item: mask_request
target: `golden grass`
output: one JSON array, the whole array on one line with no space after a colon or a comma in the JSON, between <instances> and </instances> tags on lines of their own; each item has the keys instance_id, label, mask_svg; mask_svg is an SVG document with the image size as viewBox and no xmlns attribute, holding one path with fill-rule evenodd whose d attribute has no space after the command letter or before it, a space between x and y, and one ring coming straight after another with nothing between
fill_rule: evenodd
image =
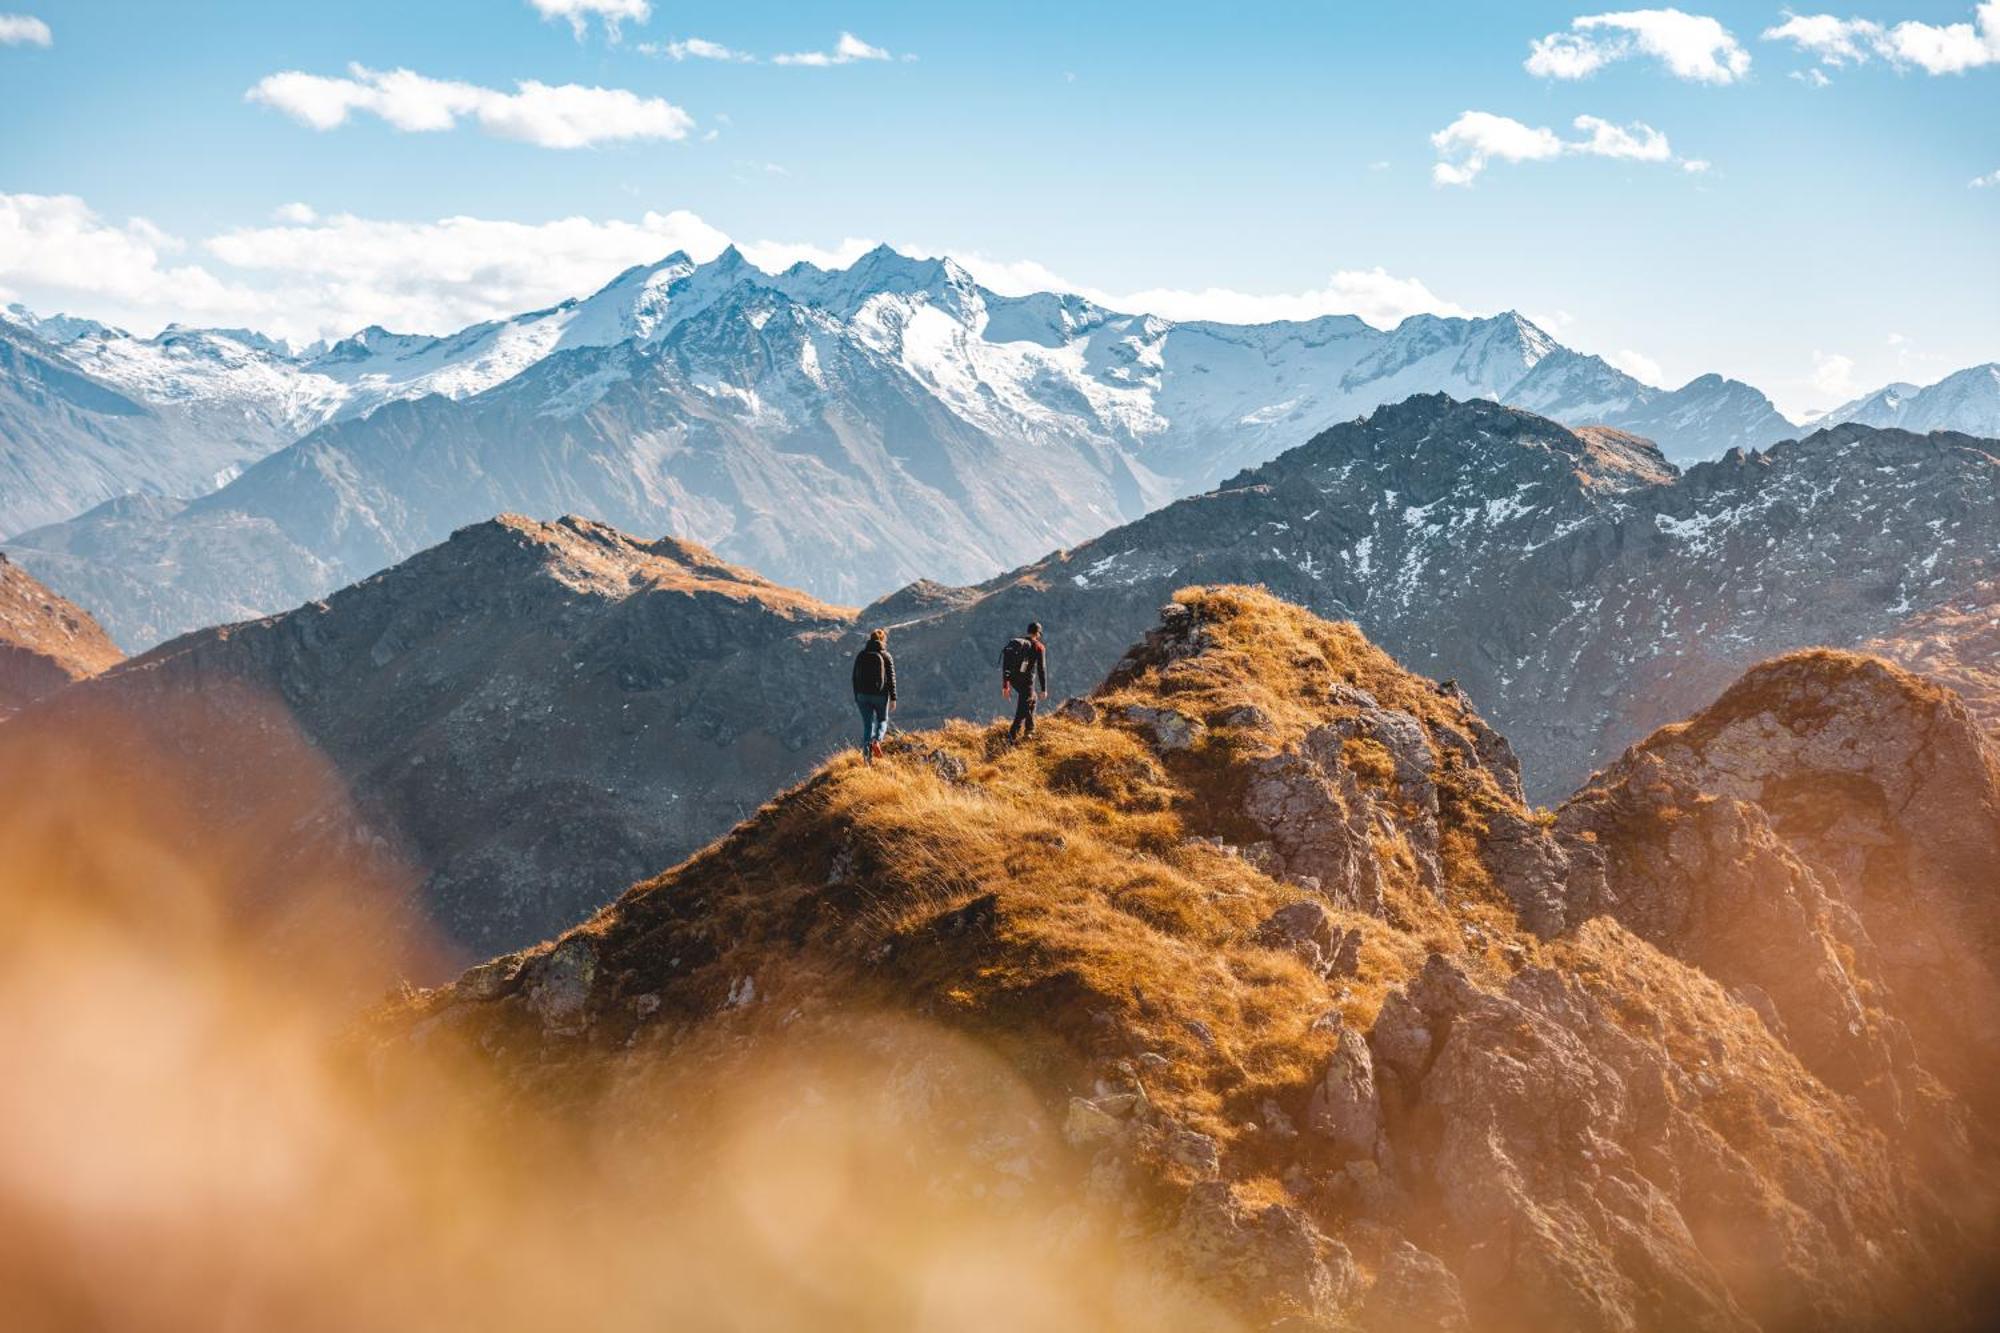
<instances>
[{"instance_id":1,"label":"golden grass","mask_svg":"<svg viewBox=\"0 0 2000 1333\"><path fill-rule=\"evenodd\" d=\"M1339 755L1393 819L1378 841L1387 921L1324 902L1339 929L1361 933L1357 975L1324 982L1293 954L1254 942L1257 925L1307 891L1269 876L1229 848L1265 836L1242 815L1242 787L1249 763L1294 746L1338 712L1333 687L1351 685L1435 728L1471 733L1463 701L1402 669L1360 633L1245 587L1176 593L1199 616L1202 651L1125 672L1100 691L1098 724L1048 718L1031 745L1008 746L1002 728L952 723L929 733L903 733L883 764L842 755L698 856L634 890L575 932L597 943L600 973L593 1030L609 1042L758 1027L837 1009L915 1013L969 1035L1055 1099L1091 1086L1113 1061L1155 1052L1169 1062L1143 1075L1149 1099L1165 1114L1257 1159L1252 1124L1267 1098L1301 1111L1335 1041L1327 1015L1368 1028L1385 998L1436 953L1455 955L1478 977L1502 979L1535 951L1481 862L1487 815L1511 804L1484 769L1464 766L1454 747L1433 747L1446 885L1441 894L1424 883L1394 787L1394 761L1377 741L1350 741ZM1161 755L1119 717L1125 705L1177 711L1205 725L1190 748ZM727 1005L745 978L755 982L757 1005Z\"/></svg>"},{"instance_id":2,"label":"golden grass","mask_svg":"<svg viewBox=\"0 0 2000 1333\"><path fill-rule=\"evenodd\" d=\"M1507 802L1489 775L1437 754L1447 900L1421 884L1413 849L1401 834L1385 835L1377 849L1386 872L1387 921L1326 904L1339 928L1361 932L1358 973L1329 984L1293 954L1254 942L1259 922L1306 891L1271 877L1211 838L1240 843L1264 836L1240 814L1245 762L1294 744L1332 715L1331 687L1351 684L1435 727L1468 728L1463 703L1399 667L1358 632L1249 589L1178 593L1200 616L1204 650L1115 678L1099 696L1100 722L1048 718L1030 745L1006 745L1002 727L959 724L900 737L888 760L871 766L849 753L772 802L714 847L629 894L580 930L596 940L615 997L655 996L668 1020L750 1024L837 1005L912 1010L971 1034L1053 1095L1084 1089L1111 1061L1153 1051L1169 1063L1144 1077L1150 1099L1170 1117L1241 1148L1265 1097L1301 1109L1332 1048L1329 1012L1366 1027L1388 992L1414 974L1433 950L1461 955L1476 974L1505 975L1501 944L1529 948L1479 858L1486 813ZM1209 725L1190 749L1161 755L1117 719L1123 705L1172 708ZM1394 811L1394 761L1378 742L1362 739L1342 748L1343 761ZM727 1011L725 998L742 977L754 978L760 1005ZM1246 705L1262 711L1268 726L1236 726ZM940 756L964 765L962 780L940 776ZM616 1041L621 1018L599 1016Z\"/></svg>"}]
</instances>

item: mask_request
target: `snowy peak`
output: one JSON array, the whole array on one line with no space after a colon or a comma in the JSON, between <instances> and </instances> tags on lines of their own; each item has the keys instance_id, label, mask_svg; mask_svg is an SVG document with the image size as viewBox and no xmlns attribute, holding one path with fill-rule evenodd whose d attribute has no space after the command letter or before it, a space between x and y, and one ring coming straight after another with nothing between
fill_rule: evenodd
<instances>
[{"instance_id":1,"label":"snowy peak","mask_svg":"<svg viewBox=\"0 0 2000 1333\"><path fill-rule=\"evenodd\" d=\"M794 265L775 278L776 285L794 299L824 311L841 320L854 321L885 298L904 309L913 304L930 304L969 326L976 324L991 298L955 260L909 256L887 245L878 245L845 269L824 270L804 261Z\"/></svg>"},{"instance_id":2,"label":"snowy peak","mask_svg":"<svg viewBox=\"0 0 2000 1333\"><path fill-rule=\"evenodd\" d=\"M1989 363L1960 370L1925 388L1899 382L1834 410L1812 424L1827 427L1846 422L1885 427L1896 427L1921 433L1939 430L1953 430L1984 437L2000 436L2000 363Z\"/></svg>"},{"instance_id":3,"label":"snowy peak","mask_svg":"<svg viewBox=\"0 0 2000 1333\"><path fill-rule=\"evenodd\" d=\"M643 348L659 344L675 327L743 284L766 282L770 279L750 265L733 245L712 260L700 265L680 250L653 264L630 268L568 313L556 350L634 344Z\"/></svg>"},{"instance_id":4,"label":"snowy peak","mask_svg":"<svg viewBox=\"0 0 2000 1333\"><path fill-rule=\"evenodd\" d=\"M84 337L126 337L130 335L94 320L59 314L43 317L17 302L0 309L0 322L11 324L54 346L61 346Z\"/></svg>"},{"instance_id":5,"label":"snowy peak","mask_svg":"<svg viewBox=\"0 0 2000 1333\"><path fill-rule=\"evenodd\" d=\"M1531 368L1546 356L1560 349L1560 344L1549 334L1517 311L1508 310L1495 318L1496 335L1511 340L1519 349L1522 359Z\"/></svg>"}]
</instances>

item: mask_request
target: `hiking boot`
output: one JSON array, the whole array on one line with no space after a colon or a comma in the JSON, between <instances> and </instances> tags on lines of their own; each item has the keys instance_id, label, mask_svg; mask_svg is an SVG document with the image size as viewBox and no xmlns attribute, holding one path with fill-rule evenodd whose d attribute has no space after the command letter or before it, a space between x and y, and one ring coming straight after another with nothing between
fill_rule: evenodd
<instances>
[{"instance_id":1,"label":"hiking boot","mask_svg":"<svg viewBox=\"0 0 2000 1333\"><path fill-rule=\"evenodd\" d=\"M876 741L870 743L869 750L870 758L879 758L883 757L883 748L881 742Z\"/></svg>"}]
</instances>

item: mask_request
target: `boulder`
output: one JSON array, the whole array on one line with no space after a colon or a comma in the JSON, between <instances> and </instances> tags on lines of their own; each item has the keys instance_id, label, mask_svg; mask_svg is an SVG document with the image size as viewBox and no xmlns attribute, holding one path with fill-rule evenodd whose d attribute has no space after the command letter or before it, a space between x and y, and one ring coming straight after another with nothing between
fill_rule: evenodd
<instances>
[{"instance_id":1,"label":"boulder","mask_svg":"<svg viewBox=\"0 0 2000 1333\"><path fill-rule=\"evenodd\" d=\"M1359 1324L1368 1333L1463 1333L1471 1326L1458 1279L1440 1259L1405 1240L1396 1241L1380 1264L1360 1310Z\"/></svg>"},{"instance_id":2,"label":"boulder","mask_svg":"<svg viewBox=\"0 0 2000 1333\"><path fill-rule=\"evenodd\" d=\"M583 1030L586 1009L597 974L597 948L591 939L581 934L571 934L546 953L530 961L523 969L525 1002L550 1035L573 1035Z\"/></svg>"},{"instance_id":3,"label":"boulder","mask_svg":"<svg viewBox=\"0 0 2000 1333\"><path fill-rule=\"evenodd\" d=\"M1347 1154L1373 1158L1380 1144L1382 1131L1382 1107L1375 1083L1373 1062L1368 1045L1357 1031L1343 1025L1326 1069L1314 1089L1306 1114L1306 1129Z\"/></svg>"},{"instance_id":4,"label":"boulder","mask_svg":"<svg viewBox=\"0 0 2000 1333\"><path fill-rule=\"evenodd\" d=\"M1118 716L1146 733L1155 749L1165 754L1192 749L1206 731L1204 723L1172 709L1130 705L1118 710Z\"/></svg>"},{"instance_id":5,"label":"boulder","mask_svg":"<svg viewBox=\"0 0 2000 1333\"><path fill-rule=\"evenodd\" d=\"M1238 1200L1227 1182L1197 1184L1188 1194L1171 1239L1174 1256L1200 1280L1252 1309L1262 1308L1269 1316L1300 1315L1321 1320L1333 1316L1357 1283L1356 1266L1345 1247L1321 1234L1300 1210L1283 1204L1248 1206Z\"/></svg>"}]
</instances>

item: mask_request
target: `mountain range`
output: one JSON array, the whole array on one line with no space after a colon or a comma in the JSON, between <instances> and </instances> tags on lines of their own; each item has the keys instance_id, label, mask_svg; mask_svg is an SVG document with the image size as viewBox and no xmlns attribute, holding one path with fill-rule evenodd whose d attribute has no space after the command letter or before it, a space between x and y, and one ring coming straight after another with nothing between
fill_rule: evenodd
<instances>
[{"instance_id":1,"label":"mountain range","mask_svg":"<svg viewBox=\"0 0 2000 1333\"><path fill-rule=\"evenodd\" d=\"M366 831L416 871L427 912L469 950L506 949L571 924L645 870L694 851L852 738L845 666L866 627L888 626L902 689L898 726L994 715L997 646L1033 618L1048 625L1057 697L1093 687L1177 589L1192 583L1252 583L1324 615L1349 619L1414 665L1467 691L1519 749L1529 799L1556 800L1653 728L1696 711L1757 660L1810 645L1869 646L1941 672L1990 703L1974 607L2000 576L2000 446L1968 437L1849 426L1677 472L1650 443L1612 430L1572 430L1522 410L1431 396L1376 410L1218 487L975 587L919 581L857 612L795 592L675 539L637 539L590 520L492 519L330 597L265 620L191 633L67 694L118 706L163 730L162 747L200 754L207 724L176 731L184 702L229 686L275 702L337 767ZM62 727L63 697L26 715Z\"/></svg>"},{"instance_id":2,"label":"mountain range","mask_svg":"<svg viewBox=\"0 0 2000 1333\"><path fill-rule=\"evenodd\" d=\"M1669 393L1567 348L1517 313L1476 320L1416 315L1385 332L1350 316L1244 327L1119 314L1072 295L996 296L950 260L916 260L882 247L843 270L758 271L732 249L703 265L680 255L626 272L592 296L434 339L369 329L334 344L294 349L244 331L172 329L154 339L14 308L0 326L0 411L9 413L7 466L0 470L0 528L20 562L95 611L122 645L140 649L189 628L268 613L366 576L492 513L586 514L625 530L686 538L823 598L862 602L919 577L969 583L1213 485L1336 423L1419 391L1503 400L1573 424L1606 424L1655 441L1675 461L1767 444L1797 432L1753 387L1710 374ZM1992 406L1974 383L1934 410L1938 421L1976 415Z\"/></svg>"}]
</instances>

